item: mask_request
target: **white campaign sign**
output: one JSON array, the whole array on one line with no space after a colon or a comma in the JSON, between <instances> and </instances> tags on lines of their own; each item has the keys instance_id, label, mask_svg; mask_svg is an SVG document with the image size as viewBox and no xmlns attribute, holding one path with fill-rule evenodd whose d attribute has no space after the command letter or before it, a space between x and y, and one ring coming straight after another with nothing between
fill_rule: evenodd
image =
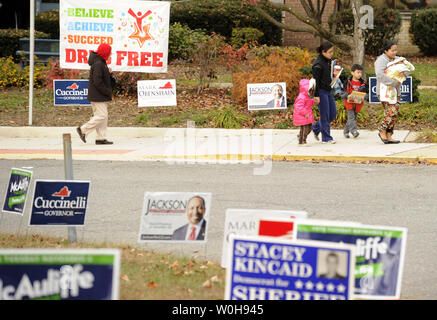
<instances>
[{"instance_id":1,"label":"white campaign sign","mask_svg":"<svg viewBox=\"0 0 437 320\"><path fill-rule=\"evenodd\" d=\"M163 1L142 1L126 0L122 1L110 0L60 0L60 64L62 68L71 69L89 69L88 58L90 51L96 51L100 44L106 43L112 46L112 52L111 57L108 61L108 65L114 71L143 72L152 73L167 72L168 44L170 9L170 3Z\"/></svg>"},{"instance_id":2,"label":"white campaign sign","mask_svg":"<svg viewBox=\"0 0 437 320\"><path fill-rule=\"evenodd\" d=\"M229 236L233 234L242 235L258 235L259 223L259 219L270 218L274 219L277 218L290 218L303 219L307 218L307 212L303 211L281 210L244 209L227 209L226 211L224 232L223 247L221 263L221 267L227 267L228 259Z\"/></svg>"},{"instance_id":3,"label":"white campaign sign","mask_svg":"<svg viewBox=\"0 0 437 320\"><path fill-rule=\"evenodd\" d=\"M141 107L177 106L176 91L176 81L173 79L170 80L148 80L138 81L137 84L138 106Z\"/></svg>"},{"instance_id":4,"label":"white campaign sign","mask_svg":"<svg viewBox=\"0 0 437 320\"><path fill-rule=\"evenodd\" d=\"M170 242L175 241L189 243L199 243L207 241L207 232L210 221L211 193L173 192L145 192L143 208L141 215L139 236L138 242Z\"/></svg>"},{"instance_id":5,"label":"white campaign sign","mask_svg":"<svg viewBox=\"0 0 437 320\"><path fill-rule=\"evenodd\" d=\"M247 84L248 110L276 110L287 109L286 85L285 81L280 83L263 83Z\"/></svg>"}]
</instances>

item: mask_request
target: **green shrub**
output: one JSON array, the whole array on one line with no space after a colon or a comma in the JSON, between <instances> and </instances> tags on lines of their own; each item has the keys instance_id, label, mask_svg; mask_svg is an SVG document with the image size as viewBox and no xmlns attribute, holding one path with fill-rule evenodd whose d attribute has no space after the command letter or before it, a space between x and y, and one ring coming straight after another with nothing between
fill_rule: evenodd
<instances>
[{"instance_id":1,"label":"green shrub","mask_svg":"<svg viewBox=\"0 0 437 320\"><path fill-rule=\"evenodd\" d=\"M263 32L255 28L248 27L246 28L236 28L232 29L232 35L230 39L230 44L235 47L237 48L241 48L245 43L252 44L259 42L259 39L264 35Z\"/></svg>"},{"instance_id":2,"label":"green shrub","mask_svg":"<svg viewBox=\"0 0 437 320\"><path fill-rule=\"evenodd\" d=\"M201 30L192 30L187 26L177 22L170 25L169 40L169 59L188 59L192 58L193 53L196 48L197 43L203 40L205 36L205 32Z\"/></svg>"},{"instance_id":3,"label":"green shrub","mask_svg":"<svg viewBox=\"0 0 437 320\"><path fill-rule=\"evenodd\" d=\"M138 115L137 114L135 121L136 124L144 126L148 126L147 125L149 121L149 115L146 113L142 113Z\"/></svg>"},{"instance_id":4,"label":"green shrub","mask_svg":"<svg viewBox=\"0 0 437 320\"><path fill-rule=\"evenodd\" d=\"M193 121L194 121L196 125L204 125L206 124L208 120L207 116L199 114L195 114L190 117Z\"/></svg>"},{"instance_id":5,"label":"green shrub","mask_svg":"<svg viewBox=\"0 0 437 320\"><path fill-rule=\"evenodd\" d=\"M399 119L410 123L413 122L429 122L433 125L437 125L437 108L435 102L437 98L437 93L432 90L420 90L420 101L416 103L412 103L402 104L399 113Z\"/></svg>"},{"instance_id":6,"label":"green shrub","mask_svg":"<svg viewBox=\"0 0 437 320\"><path fill-rule=\"evenodd\" d=\"M429 55L437 55L437 8L431 8L429 9L415 10L412 12L411 19L410 31L413 36L413 41L420 49L424 54Z\"/></svg>"},{"instance_id":7,"label":"green shrub","mask_svg":"<svg viewBox=\"0 0 437 320\"><path fill-rule=\"evenodd\" d=\"M19 30L11 29L0 29L0 57L6 57L13 56L15 61L18 61L19 56L16 56L16 51L19 50L19 38L29 38L29 30L17 29ZM35 39L49 39L50 35L39 31L35 31Z\"/></svg>"},{"instance_id":8,"label":"green shrub","mask_svg":"<svg viewBox=\"0 0 437 320\"><path fill-rule=\"evenodd\" d=\"M378 55L382 53L382 48L385 41L390 39L394 39L397 34L399 33L401 25L401 17L399 11L391 9L377 7L374 11L374 28L365 30L365 49L367 54ZM337 21L337 33L349 35L353 35L354 19L351 9L345 9L334 15L334 14L329 17L329 21L330 27L336 19Z\"/></svg>"},{"instance_id":9,"label":"green shrub","mask_svg":"<svg viewBox=\"0 0 437 320\"><path fill-rule=\"evenodd\" d=\"M0 88L13 87L20 87L29 88L29 65L22 69L14 62L12 56L9 57L0 57ZM45 80L45 76L47 72L47 68L43 64L37 63L34 67L34 87L39 88L43 85Z\"/></svg>"},{"instance_id":10,"label":"green shrub","mask_svg":"<svg viewBox=\"0 0 437 320\"><path fill-rule=\"evenodd\" d=\"M177 22L188 25L192 29L202 29L211 32L219 33L229 39L232 35L232 30L235 28L255 27L265 34L259 39L259 43L273 45L280 45L282 40L282 30L274 25L257 13L253 6L247 5L242 5L241 0L192 0L172 3L171 10L171 23ZM278 10L275 11L269 8L264 9L275 18L280 21L282 13Z\"/></svg>"},{"instance_id":11,"label":"green shrub","mask_svg":"<svg viewBox=\"0 0 437 320\"><path fill-rule=\"evenodd\" d=\"M243 124L249 120L247 116L240 113L233 107L229 105L224 105L218 109L214 109L209 112L210 118L213 123L214 127L218 128L235 129L241 128Z\"/></svg>"},{"instance_id":12,"label":"green shrub","mask_svg":"<svg viewBox=\"0 0 437 320\"><path fill-rule=\"evenodd\" d=\"M114 95L123 96L137 96L137 82L140 80L153 80L157 78L152 74L148 74L133 72L113 72L116 78L116 85L113 91Z\"/></svg>"},{"instance_id":13,"label":"green shrub","mask_svg":"<svg viewBox=\"0 0 437 320\"><path fill-rule=\"evenodd\" d=\"M342 125L346 124L347 120L347 110L344 106L344 100L338 101L336 101L337 110L337 114L336 118L333 123L338 125ZM367 110L365 106L364 105L359 113L358 112L357 119L357 124L366 124L369 119L369 115Z\"/></svg>"},{"instance_id":14,"label":"green shrub","mask_svg":"<svg viewBox=\"0 0 437 320\"><path fill-rule=\"evenodd\" d=\"M283 121L275 124L275 129L290 129L288 128L292 127L292 123L289 121Z\"/></svg>"},{"instance_id":15,"label":"green shrub","mask_svg":"<svg viewBox=\"0 0 437 320\"><path fill-rule=\"evenodd\" d=\"M165 117L160 119L161 125L164 126L171 126L173 125L181 122L181 119L175 116L170 116L172 117Z\"/></svg>"},{"instance_id":16,"label":"green shrub","mask_svg":"<svg viewBox=\"0 0 437 320\"><path fill-rule=\"evenodd\" d=\"M59 39L59 11L58 9L54 9L52 10L47 11L37 14L35 17L35 30L36 30L49 34L51 39Z\"/></svg>"}]
</instances>

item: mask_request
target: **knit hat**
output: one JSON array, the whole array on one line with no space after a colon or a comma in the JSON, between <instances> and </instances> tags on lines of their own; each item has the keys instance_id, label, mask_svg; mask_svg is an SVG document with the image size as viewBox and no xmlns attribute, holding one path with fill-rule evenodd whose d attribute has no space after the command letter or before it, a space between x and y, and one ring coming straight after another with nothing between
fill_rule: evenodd
<instances>
[{"instance_id":1,"label":"knit hat","mask_svg":"<svg viewBox=\"0 0 437 320\"><path fill-rule=\"evenodd\" d=\"M110 57L112 48L111 47L109 44L103 43L104 44L100 44L98 48L96 53L106 61Z\"/></svg>"}]
</instances>

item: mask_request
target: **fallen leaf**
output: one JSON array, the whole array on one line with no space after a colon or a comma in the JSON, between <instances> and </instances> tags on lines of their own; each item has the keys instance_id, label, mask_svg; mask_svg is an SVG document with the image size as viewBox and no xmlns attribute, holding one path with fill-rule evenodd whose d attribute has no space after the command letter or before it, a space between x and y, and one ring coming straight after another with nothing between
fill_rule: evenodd
<instances>
[{"instance_id":1,"label":"fallen leaf","mask_svg":"<svg viewBox=\"0 0 437 320\"><path fill-rule=\"evenodd\" d=\"M127 275L128 274L124 274L121 278L123 280L129 282L130 281Z\"/></svg>"},{"instance_id":2,"label":"fallen leaf","mask_svg":"<svg viewBox=\"0 0 437 320\"><path fill-rule=\"evenodd\" d=\"M177 268L181 267L180 266L177 260L175 260L169 267L173 269Z\"/></svg>"},{"instance_id":3,"label":"fallen leaf","mask_svg":"<svg viewBox=\"0 0 437 320\"><path fill-rule=\"evenodd\" d=\"M221 280L217 277L219 276L215 275L210 279L212 282L220 282Z\"/></svg>"},{"instance_id":4,"label":"fallen leaf","mask_svg":"<svg viewBox=\"0 0 437 320\"><path fill-rule=\"evenodd\" d=\"M175 277L176 276L179 276L184 274L184 271L182 270L178 270L174 272Z\"/></svg>"},{"instance_id":5,"label":"fallen leaf","mask_svg":"<svg viewBox=\"0 0 437 320\"><path fill-rule=\"evenodd\" d=\"M199 268L203 270L209 268L207 266L203 265L202 264Z\"/></svg>"},{"instance_id":6,"label":"fallen leaf","mask_svg":"<svg viewBox=\"0 0 437 320\"><path fill-rule=\"evenodd\" d=\"M149 282L147 283L147 287L156 288L157 288L156 282L155 284L152 280L152 282Z\"/></svg>"},{"instance_id":7,"label":"fallen leaf","mask_svg":"<svg viewBox=\"0 0 437 320\"><path fill-rule=\"evenodd\" d=\"M144 256L144 254L140 253L138 253L137 256Z\"/></svg>"},{"instance_id":8,"label":"fallen leaf","mask_svg":"<svg viewBox=\"0 0 437 320\"><path fill-rule=\"evenodd\" d=\"M211 288L213 285L211 281L210 280L208 280L206 281L202 284L203 289L204 288Z\"/></svg>"},{"instance_id":9,"label":"fallen leaf","mask_svg":"<svg viewBox=\"0 0 437 320\"><path fill-rule=\"evenodd\" d=\"M208 260L207 265L212 266L214 265L214 263L210 261L209 262Z\"/></svg>"}]
</instances>

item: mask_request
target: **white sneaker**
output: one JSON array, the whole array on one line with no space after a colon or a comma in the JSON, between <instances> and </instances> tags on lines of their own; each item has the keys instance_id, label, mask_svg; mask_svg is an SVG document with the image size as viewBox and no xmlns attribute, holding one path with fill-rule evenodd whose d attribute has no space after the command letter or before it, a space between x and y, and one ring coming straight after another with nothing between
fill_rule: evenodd
<instances>
[{"instance_id":1,"label":"white sneaker","mask_svg":"<svg viewBox=\"0 0 437 320\"><path fill-rule=\"evenodd\" d=\"M337 142L334 140L330 140L325 142L324 141L321 143L326 144L334 144Z\"/></svg>"}]
</instances>

